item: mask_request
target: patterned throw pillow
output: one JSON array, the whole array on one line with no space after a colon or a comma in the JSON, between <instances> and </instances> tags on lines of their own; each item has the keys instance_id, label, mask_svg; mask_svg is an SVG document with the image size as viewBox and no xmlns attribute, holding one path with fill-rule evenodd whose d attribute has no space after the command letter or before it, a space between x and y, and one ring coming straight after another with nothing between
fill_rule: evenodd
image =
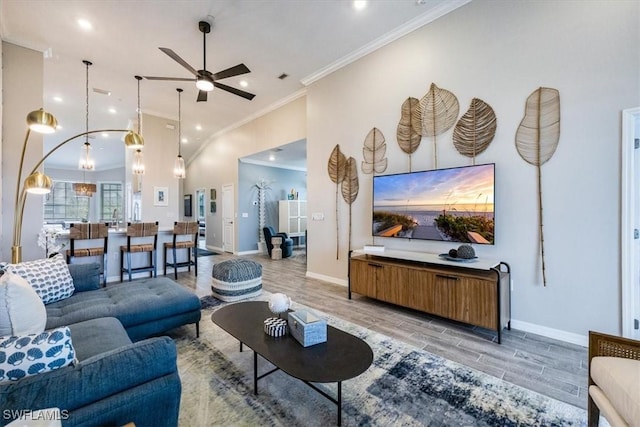
<instances>
[{"instance_id":1,"label":"patterned throw pillow","mask_svg":"<svg viewBox=\"0 0 640 427\"><path fill-rule=\"evenodd\" d=\"M6 271L11 272L26 279L40 297L45 305L54 302L70 297L74 291L73 281L64 257L60 254L51 258L43 259L15 264L10 264L6 267Z\"/></svg>"},{"instance_id":2,"label":"patterned throw pillow","mask_svg":"<svg viewBox=\"0 0 640 427\"><path fill-rule=\"evenodd\" d=\"M75 354L72 343L69 327L61 327L38 334L16 336L0 337L0 384L17 381L26 377L72 365L75 361Z\"/></svg>"}]
</instances>

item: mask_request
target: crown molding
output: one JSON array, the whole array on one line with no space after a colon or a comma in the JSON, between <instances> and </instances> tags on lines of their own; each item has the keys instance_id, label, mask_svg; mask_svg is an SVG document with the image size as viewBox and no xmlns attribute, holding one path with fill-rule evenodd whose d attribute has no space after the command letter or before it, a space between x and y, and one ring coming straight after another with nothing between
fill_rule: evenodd
<instances>
[{"instance_id":1,"label":"crown molding","mask_svg":"<svg viewBox=\"0 0 640 427\"><path fill-rule=\"evenodd\" d=\"M437 19L472 1L470 0L448 0L441 3L437 6L411 20L405 24L387 33L361 48L356 50L336 61L302 79L301 82L305 87L373 52L396 40Z\"/></svg>"}]
</instances>

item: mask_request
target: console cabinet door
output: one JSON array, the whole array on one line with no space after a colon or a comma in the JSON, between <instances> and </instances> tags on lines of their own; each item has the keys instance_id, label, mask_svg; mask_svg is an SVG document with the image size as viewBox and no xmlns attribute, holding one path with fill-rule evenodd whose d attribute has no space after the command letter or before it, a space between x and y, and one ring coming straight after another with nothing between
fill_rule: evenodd
<instances>
[{"instance_id":1,"label":"console cabinet door","mask_svg":"<svg viewBox=\"0 0 640 427\"><path fill-rule=\"evenodd\" d=\"M378 263L371 263L368 261L355 258L350 259L350 276L349 278L351 291L373 298L377 298L376 285L376 278L378 269L381 268Z\"/></svg>"}]
</instances>

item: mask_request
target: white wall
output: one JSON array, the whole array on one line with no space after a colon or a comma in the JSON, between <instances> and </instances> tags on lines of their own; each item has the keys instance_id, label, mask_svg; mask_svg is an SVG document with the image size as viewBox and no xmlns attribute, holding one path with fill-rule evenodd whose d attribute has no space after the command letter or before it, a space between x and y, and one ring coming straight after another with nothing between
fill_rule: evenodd
<instances>
[{"instance_id":1,"label":"white wall","mask_svg":"<svg viewBox=\"0 0 640 427\"><path fill-rule=\"evenodd\" d=\"M402 102L409 96L421 98L433 82L457 95L463 115L473 97L481 98L494 108L499 125L491 146L477 158L477 163L496 162L496 246L476 248L479 255L509 262L513 270L512 316L515 326L586 336L588 329L620 333L619 217L620 110L640 105L639 59L640 35L638 29L640 2L533 2L475 1L309 86L307 94L308 158L308 174L309 212L324 212L325 221L309 221L308 274L347 281L347 205L340 199L340 260L335 257L335 186L328 177L326 163L335 144L339 143L343 152L360 163L363 139L373 126L380 128L386 137L389 166L385 174L408 171L408 156L398 148L395 135ZM560 90L562 119L560 143L555 155L542 169L547 287L543 288L539 264L536 169L523 161L515 150L514 135L522 117L527 96L541 85ZM353 207L353 248L371 242L371 176L360 173L360 193ZM451 142L452 130L437 138L439 167L469 165L471 160L458 154ZM378 238L375 242L389 247L438 253L448 250L451 244ZM425 139L413 158L413 171L434 168L432 139Z\"/></svg>"},{"instance_id":2,"label":"white wall","mask_svg":"<svg viewBox=\"0 0 640 427\"><path fill-rule=\"evenodd\" d=\"M213 138L187 167L187 175L183 186L185 194L195 194L196 189L206 189L206 228L207 232L206 243L207 247L222 248L222 208L221 204L222 194L222 184L233 183L236 191L234 212L237 212L238 190L238 158L305 138L306 134L306 106L304 97L299 97L291 102L235 129ZM218 211L214 214L209 213L209 191L212 187L217 190ZM236 241L234 247L238 248L238 229L235 233Z\"/></svg>"}]
</instances>

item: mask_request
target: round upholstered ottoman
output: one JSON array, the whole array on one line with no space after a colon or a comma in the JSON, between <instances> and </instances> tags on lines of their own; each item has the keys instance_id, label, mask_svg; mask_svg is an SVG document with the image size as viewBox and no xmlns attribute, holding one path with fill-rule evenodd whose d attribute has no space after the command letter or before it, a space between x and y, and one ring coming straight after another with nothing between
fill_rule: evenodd
<instances>
[{"instance_id":1,"label":"round upholstered ottoman","mask_svg":"<svg viewBox=\"0 0 640 427\"><path fill-rule=\"evenodd\" d=\"M262 291L262 265L254 261L241 259L230 259L214 265L212 271L212 295L217 298L223 301L235 301L259 295Z\"/></svg>"}]
</instances>

